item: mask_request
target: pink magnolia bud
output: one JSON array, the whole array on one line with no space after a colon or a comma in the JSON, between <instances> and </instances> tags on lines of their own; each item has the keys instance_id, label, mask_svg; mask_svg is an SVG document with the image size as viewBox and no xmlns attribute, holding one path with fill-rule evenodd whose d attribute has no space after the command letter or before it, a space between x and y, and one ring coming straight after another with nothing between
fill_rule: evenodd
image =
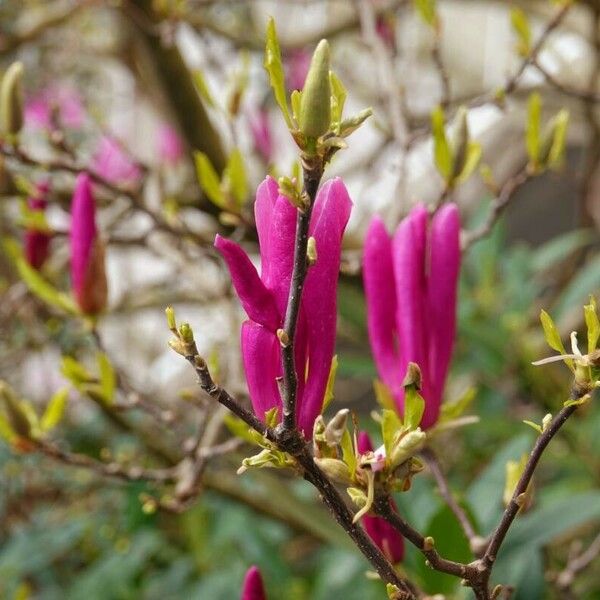
<instances>
[{"instance_id":1,"label":"pink magnolia bud","mask_svg":"<svg viewBox=\"0 0 600 600\"><path fill-rule=\"evenodd\" d=\"M252 566L247 571L244 579L241 596L241 600L267 600L266 594L261 574L259 570L256 566Z\"/></svg>"},{"instance_id":2,"label":"pink magnolia bud","mask_svg":"<svg viewBox=\"0 0 600 600\"><path fill-rule=\"evenodd\" d=\"M383 14L378 15L376 22L376 32L379 37L391 50L395 50L395 42L394 15Z\"/></svg>"},{"instance_id":3,"label":"pink magnolia bud","mask_svg":"<svg viewBox=\"0 0 600 600\"><path fill-rule=\"evenodd\" d=\"M159 128L157 135L157 146L158 156L160 161L169 164L174 165L178 163L183 159L185 150L183 142L179 134L174 127L167 123L162 123Z\"/></svg>"},{"instance_id":4,"label":"pink magnolia bud","mask_svg":"<svg viewBox=\"0 0 600 600\"><path fill-rule=\"evenodd\" d=\"M26 125L32 128L52 129L57 126L77 129L84 124L86 113L80 94L74 89L66 85L57 85L46 88L25 102L24 115Z\"/></svg>"},{"instance_id":5,"label":"pink magnolia bud","mask_svg":"<svg viewBox=\"0 0 600 600\"><path fill-rule=\"evenodd\" d=\"M310 65L312 56L310 52L305 49L293 49L287 56L285 62L287 83L290 90L301 90L303 89Z\"/></svg>"},{"instance_id":6,"label":"pink magnolia bud","mask_svg":"<svg viewBox=\"0 0 600 600\"><path fill-rule=\"evenodd\" d=\"M271 128L269 120L269 112L265 109L260 109L253 114L249 116L248 120L255 150L259 153L266 164L271 162L273 148L271 132Z\"/></svg>"},{"instance_id":7,"label":"pink magnolia bud","mask_svg":"<svg viewBox=\"0 0 600 600\"><path fill-rule=\"evenodd\" d=\"M392 240L388 234L382 221L375 217L366 234L363 262L363 274L367 304L369 337L379 375L394 395L400 414L404 407L404 392L402 383L410 362L416 363L420 368L422 376L422 392L426 405L421 427L430 428L438 420L445 381L454 345L456 322L456 299L460 260L459 232L460 224L458 209L455 204L447 204L437 211L430 224L425 206L419 205L400 223Z\"/></svg>"},{"instance_id":8,"label":"pink magnolia bud","mask_svg":"<svg viewBox=\"0 0 600 600\"><path fill-rule=\"evenodd\" d=\"M404 556L404 542L403 538L392 525L382 518L377 516L365 515L362 519L362 524L369 536L393 564L401 562ZM373 447L370 438L366 432L362 431L358 433L358 451L362 454L369 452L373 452ZM392 508L395 512L399 512L393 500L390 500Z\"/></svg>"},{"instance_id":9,"label":"pink magnolia bud","mask_svg":"<svg viewBox=\"0 0 600 600\"><path fill-rule=\"evenodd\" d=\"M292 274L297 212L286 197L278 194L278 185L270 176L258 187L255 205L255 217L259 241L261 261L260 277L250 259L238 244L217 235L215 246L227 263L236 292L249 318L242 326L242 352L247 382L255 413L262 419L267 411L282 404L276 379L282 375L280 342L276 333L283 325ZM296 366L298 379L297 400L297 422L306 437L311 436L315 419L321 410L335 346L336 326L337 282L340 263L342 236L351 211L351 201L341 179L333 179L324 184L317 195L308 234L314 238L318 257L314 265L310 267L305 282L295 340Z\"/></svg>"},{"instance_id":10,"label":"pink magnolia bud","mask_svg":"<svg viewBox=\"0 0 600 600\"><path fill-rule=\"evenodd\" d=\"M72 288L76 299L82 311L87 314L97 314L105 308L107 299L107 284L104 261L104 246L99 238L95 220L95 201L93 197L90 176L86 173L81 173L77 178L72 202L71 211L70 243L71 247L71 270Z\"/></svg>"},{"instance_id":11,"label":"pink magnolia bud","mask_svg":"<svg viewBox=\"0 0 600 600\"><path fill-rule=\"evenodd\" d=\"M134 185L138 184L142 176L140 167L124 150L120 144L115 138L108 136L102 136L97 149L91 161L91 169L104 179L114 184Z\"/></svg>"},{"instance_id":12,"label":"pink magnolia bud","mask_svg":"<svg viewBox=\"0 0 600 600\"><path fill-rule=\"evenodd\" d=\"M46 231L41 231L36 229L28 228L25 232L24 247L25 245L25 257L28 263L35 269L39 270L48 258L51 239L51 235ZM28 208L32 211L45 212L47 205L47 195L49 191L49 184L45 181L36 186L35 194L27 200Z\"/></svg>"}]
</instances>

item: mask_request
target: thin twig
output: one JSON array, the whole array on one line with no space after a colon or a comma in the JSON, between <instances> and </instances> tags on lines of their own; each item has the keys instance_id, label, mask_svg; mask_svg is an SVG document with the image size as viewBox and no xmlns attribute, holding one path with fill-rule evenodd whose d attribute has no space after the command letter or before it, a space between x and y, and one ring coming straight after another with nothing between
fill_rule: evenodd
<instances>
[{"instance_id":1,"label":"thin twig","mask_svg":"<svg viewBox=\"0 0 600 600\"><path fill-rule=\"evenodd\" d=\"M576 576L597 558L600 554L600 532L590 544L586 550L570 559L564 569L558 575L556 579L556 584L561 592L565 593L571 588Z\"/></svg>"},{"instance_id":2,"label":"thin twig","mask_svg":"<svg viewBox=\"0 0 600 600\"><path fill-rule=\"evenodd\" d=\"M290 432L296 428L296 411L297 377L295 362L294 344L304 284L308 269L307 254L308 234L312 210L316 197L323 170L322 159L311 160L304 156L303 165L304 187L303 193L306 208L302 210L298 209L294 250L293 267L289 294L283 327L284 335L282 347L283 384L282 389L283 411L282 425L284 430Z\"/></svg>"},{"instance_id":3,"label":"thin twig","mask_svg":"<svg viewBox=\"0 0 600 600\"><path fill-rule=\"evenodd\" d=\"M480 541L480 537L476 532L468 516L455 499L450 488L447 480L436 455L431 449L427 448L420 452L435 480L439 491L444 500L457 519L472 548Z\"/></svg>"},{"instance_id":4,"label":"thin twig","mask_svg":"<svg viewBox=\"0 0 600 600\"><path fill-rule=\"evenodd\" d=\"M462 250L466 251L470 246L488 235L514 196L515 192L531 177L531 172L525 167L524 167L505 182L496 196L492 201L490 211L484 223L478 228L471 231L464 231L462 236L461 245Z\"/></svg>"}]
</instances>

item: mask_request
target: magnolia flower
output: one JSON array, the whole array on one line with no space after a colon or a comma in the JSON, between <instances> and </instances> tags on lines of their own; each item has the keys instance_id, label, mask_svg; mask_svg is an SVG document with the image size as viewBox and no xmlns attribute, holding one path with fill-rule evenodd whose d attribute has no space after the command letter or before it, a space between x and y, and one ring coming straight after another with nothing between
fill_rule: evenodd
<instances>
[{"instance_id":1,"label":"magnolia flower","mask_svg":"<svg viewBox=\"0 0 600 600\"><path fill-rule=\"evenodd\" d=\"M366 515L362 517L362 524L369 536L393 564L400 562L403 558L404 554L404 541L402 536L398 533L396 529L383 518L376 516ZM359 432L358 437L358 451L362 454L373 452L373 448L370 438L366 432ZM397 512L397 508L393 500L389 500L393 510ZM375 454L381 450L382 449L378 449Z\"/></svg>"},{"instance_id":2,"label":"magnolia flower","mask_svg":"<svg viewBox=\"0 0 600 600\"><path fill-rule=\"evenodd\" d=\"M264 585L260 571L256 566L252 566L246 572L242 588L241 600L267 600Z\"/></svg>"},{"instance_id":3,"label":"magnolia flower","mask_svg":"<svg viewBox=\"0 0 600 600\"><path fill-rule=\"evenodd\" d=\"M273 147L271 133L271 129L269 121L269 115L268 111L264 109L260 109L249 116L248 120L255 150L261 155L265 163L270 163L271 161Z\"/></svg>"},{"instance_id":4,"label":"magnolia flower","mask_svg":"<svg viewBox=\"0 0 600 600\"><path fill-rule=\"evenodd\" d=\"M39 270L48 258L51 236L48 231L32 228L28 228L25 232L24 248L26 261L35 269ZM49 184L45 182L37 184L35 192L27 201L27 205L30 211L43 213L47 206L47 195L49 191Z\"/></svg>"},{"instance_id":5,"label":"magnolia flower","mask_svg":"<svg viewBox=\"0 0 600 600\"><path fill-rule=\"evenodd\" d=\"M285 63L286 71L286 76L288 87L291 91L296 90L302 90L304 85L309 68L312 56L306 49L294 49L287 55Z\"/></svg>"},{"instance_id":6,"label":"magnolia flower","mask_svg":"<svg viewBox=\"0 0 600 600\"><path fill-rule=\"evenodd\" d=\"M159 160L165 163L173 165L179 163L182 159L184 155L184 144L177 130L168 123L164 123L160 125L157 134L157 151Z\"/></svg>"},{"instance_id":7,"label":"magnolia flower","mask_svg":"<svg viewBox=\"0 0 600 600\"><path fill-rule=\"evenodd\" d=\"M107 297L107 284L104 266L104 246L99 238L95 220L95 201L93 197L90 178L87 173L81 173L77 178L71 208L70 244L71 248L71 270L72 288L76 299L82 311L87 314L95 314L100 312L105 308Z\"/></svg>"},{"instance_id":8,"label":"magnolia flower","mask_svg":"<svg viewBox=\"0 0 600 600\"><path fill-rule=\"evenodd\" d=\"M216 235L215 246L226 261L238 296L249 318L242 326L241 343L245 373L255 413L262 419L266 411L282 405L277 379L282 375L281 348L276 331L283 326L292 273L297 211L285 196L279 195L277 182L269 177L258 187L255 205L255 217L260 247L261 267L260 275L242 248L235 243ZM315 238L317 257L316 263L310 267L305 281L295 340L295 361L298 379L297 400L297 424L306 437L311 435L315 419L321 410L335 345L336 316L336 292L343 232L350 214L351 201L341 179L333 179L323 185L316 198L308 234Z\"/></svg>"},{"instance_id":9,"label":"magnolia flower","mask_svg":"<svg viewBox=\"0 0 600 600\"><path fill-rule=\"evenodd\" d=\"M125 152L120 144L115 138L108 136L102 136L96 151L92 158L91 165L92 170L104 179L112 183L117 184L134 185L138 183L142 175L139 165Z\"/></svg>"},{"instance_id":10,"label":"magnolia flower","mask_svg":"<svg viewBox=\"0 0 600 600\"><path fill-rule=\"evenodd\" d=\"M81 127L85 120L86 112L80 94L73 88L66 86L52 86L43 90L35 96L26 101L24 109L24 118L27 125L33 128L53 129L56 125L74 129Z\"/></svg>"},{"instance_id":11,"label":"magnolia flower","mask_svg":"<svg viewBox=\"0 0 600 600\"><path fill-rule=\"evenodd\" d=\"M456 324L456 298L460 259L459 234L460 230L459 213L455 204L447 204L437 211L429 225L426 208L419 204L399 225L392 240L379 217L373 220L366 235L363 263L363 271L368 313L368 327L371 346L379 375L394 396L399 412L403 412L404 393L402 384L409 362L416 362L422 373L422 393L426 404L421 426L425 429L435 424L439 416L442 394L454 344Z\"/></svg>"}]
</instances>

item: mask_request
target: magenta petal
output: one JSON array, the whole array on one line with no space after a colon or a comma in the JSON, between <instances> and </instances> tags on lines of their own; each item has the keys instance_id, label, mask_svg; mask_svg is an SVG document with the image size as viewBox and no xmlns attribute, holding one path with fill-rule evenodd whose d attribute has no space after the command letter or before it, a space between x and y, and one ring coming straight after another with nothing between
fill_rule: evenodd
<instances>
[{"instance_id":1,"label":"magenta petal","mask_svg":"<svg viewBox=\"0 0 600 600\"><path fill-rule=\"evenodd\" d=\"M82 173L77 176L71 208L70 244L71 250L71 271L72 285L76 295L80 294L84 288L86 274L97 232L95 220L95 203L92 193L91 181L88 173Z\"/></svg>"},{"instance_id":2,"label":"magenta petal","mask_svg":"<svg viewBox=\"0 0 600 600\"><path fill-rule=\"evenodd\" d=\"M456 330L456 308L457 286L460 264L460 218L458 209L455 204L448 204L439 209L433 219L430 232L430 266L428 278L427 312L430 323L429 358L432 395L431 401L427 403L422 426L427 427L435 423L438 417L444 383L452 353Z\"/></svg>"},{"instance_id":3,"label":"magenta petal","mask_svg":"<svg viewBox=\"0 0 600 600\"><path fill-rule=\"evenodd\" d=\"M249 318L259 324L274 332L281 326L281 320L272 295L266 288L260 278L254 266L243 249L236 243L226 239L217 234L214 245L221 254L227 263L236 292Z\"/></svg>"},{"instance_id":4,"label":"magenta petal","mask_svg":"<svg viewBox=\"0 0 600 600\"><path fill-rule=\"evenodd\" d=\"M412 210L409 216L402 221L397 230L393 242L393 258L396 287L397 309L397 325L401 348L401 359L399 367L401 382L405 376L409 362L416 362L421 369L423 377L423 395L427 399L427 383L426 324L424 316L426 297L425 263L426 251L427 210L420 204ZM403 396L396 396L399 408L403 413Z\"/></svg>"},{"instance_id":5,"label":"magenta petal","mask_svg":"<svg viewBox=\"0 0 600 600\"><path fill-rule=\"evenodd\" d=\"M241 600L266 600L266 594L261 574L259 570L256 566L251 566L246 573L242 587Z\"/></svg>"},{"instance_id":6,"label":"magenta petal","mask_svg":"<svg viewBox=\"0 0 600 600\"><path fill-rule=\"evenodd\" d=\"M263 327L251 321L247 321L242 324L241 339L241 348L247 383L254 411L259 418L263 421L265 412L276 406L282 407L276 379L281 374L280 359L280 344L275 335Z\"/></svg>"},{"instance_id":7,"label":"magenta petal","mask_svg":"<svg viewBox=\"0 0 600 600\"><path fill-rule=\"evenodd\" d=\"M362 518L362 523L369 536L384 553L392 563L397 563L401 561L404 555L404 541L402 536L386 521L382 518L374 516L367 515ZM359 431L357 439L358 451L362 454L373 451L372 443L368 434L364 431ZM397 508L393 500L389 500L393 510L397 512Z\"/></svg>"},{"instance_id":8,"label":"magenta petal","mask_svg":"<svg viewBox=\"0 0 600 600\"><path fill-rule=\"evenodd\" d=\"M369 536L393 564L401 562L404 556L404 541L402 536L394 527L381 517L367 515L362 518L363 526ZM392 503L394 510L397 511Z\"/></svg>"},{"instance_id":9,"label":"magenta petal","mask_svg":"<svg viewBox=\"0 0 600 600\"><path fill-rule=\"evenodd\" d=\"M372 452L373 448L372 443L370 437L367 432L363 431L359 431L357 438L357 448L359 453L364 454L368 452Z\"/></svg>"},{"instance_id":10,"label":"magenta petal","mask_svg":"<svg viewBox=\"0 0 600 600\"><path fill-rule=\"evenodd\" d=\"M260 249L262 278L265 279L266 267L270 253L270 244L269 246L271 224L274 207L278 197L278 184L273 178L269 176L262 181L257 190L254 208L255 219Z\"/></svg>"},{"instance_id":11,"label":"magenta petal","mask_svg":"<svg viewBox=\"0 0 600 600\"><path fill-rule=\"evenodd\" d=\"M315 265L310 267L306 280L302 303L307 316L308 330L308 373L306 385L299 412L298 424L307 436L311 434L314 421L321 409L335 346L337 309L337 284L340 262L342 236L349 217L352 204L345 186L340 179L336 178L323 186L317 197L309 230L309 234L315 238L318 258Z\"/></svg>"},{"instance_id":12,"label":"magenta petal","mask_svg":"<svg viewBox=\"0 0 600 600\"><path fill-rule=\"evenodd\" d=\"M399 343L396 322L397 305L392 254L392 243L382 220L376 216L372 221L366 234L363 259L363 275L367 306L367 317L370 342L378 372L384 383L396 394L400 389L402 378L400 371Z\"/></svg>"},{"instance_id":13,"label":"magenta petal","mask_svg":"<svg viewBox=\"0 0 600 600\"><path fill-rule=\"evenodd\" d=\"M267 288L272 291L277 306L281 314L285 314L289 292L293 263L294 244L297 218L297 209L291 205L287 198L279 195L274 203L269 228L267 249L261 252L261 277Z\"/></svg>"}]
</instances>

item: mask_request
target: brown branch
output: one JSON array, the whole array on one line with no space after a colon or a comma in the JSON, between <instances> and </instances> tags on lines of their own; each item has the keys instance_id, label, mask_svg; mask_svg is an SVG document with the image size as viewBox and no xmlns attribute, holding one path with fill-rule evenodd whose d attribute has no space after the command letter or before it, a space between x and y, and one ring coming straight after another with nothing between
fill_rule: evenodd
<instances>
[{"instance_id":1,"label":"brown branch","mask_svg":"<svg viewBox=\"0 0 600 600\"><path fill-rule=\"evenodd\" d=\"M480 549L482 540L475 530L467 514L455 499L450 488L447 480L436 455L431 449L427 448L420 452L436 482L439 492L446 503L455 516L461 527L469 543L472 550L476 555Z\"/></svg>"},{"instance_id":2,"label":"brown branch","mask_svg":"<svg viewBox=\"0 0 600 600\"><path fill-rule=\"evenodd\" d=\"M302 195L306 200L304 210L298 209L294 250L293 268L283 328L284 334L282 344L283 385L282 389L283 411L282 425L284 430L290 432L296 429L296 408L297 378L295 360L294 344L303 288L308 269L307 254L308 234L312 210L316 197L323 170L322 159L311 160L307 157L303 157L303 169L304 187Z\"/></svg>"},{"instance_id":3,"label":"brown branch","mask_svg":"<svg viewBox=\"0 0 600 600\"><path fill-rule=\"evenodd\" d=\"M274 444L279 450L287 453L294 458L302 469L304 478L317 488L325 505L329 508L335 519L343 528L384 581L396 585L401 591L403 600L411 600L415 597L409 585L399 577L385 556L359 525L353 522L354 516L334 486L314 462L307 443L301 438L297 429L285 430L274 430L268 427L251 412L243 407L224 389L215 383L204 360L198 353L195 341L187 344L187 354L185 358L195 369L202 389L252 428Z\"/></svg>"},{"instance_id":4,"label":"brown branch","mask_svg":"<svg viewBox=\"0 0 600 600\"><path fill-rule=\"evenodd\" d=\"M576 576L595 560L600 554L600 534L598 534L591 543L586 550L576 555L570 559L564 569L560 572L556 578L556 584L560 591L564 594L569 592Z\"/></svg>"},{"instance_id":5,"label":"brown branch","mask_svg":"<svg viewBox=\"0 0 600 600\"><path fill-rule=\"evenodd\" d=\"M438 24L434 37L434 43L432 49L432 58L439 74L442 92L440 104L445 109L448 107L452 99L451 94L450 79L441 52L441 32Z\"/></svg>"},{"instance_id":6,"label":"brown branch","mask_svg":"<svg viewBox=\"0 0 600 600\"><path fill-rule=\"evenodd\" d=\"M546 447L572 414L576 411L578 405L570 405L562 408L542 434L538 437L530 454L524 470L514 490L511 500L506 509L499 524L491 537L487 548L481 560L489 576L501 545L520 508L520 498L526 491L530 483L536 468Z\"/></svg>"},{"instance_id":7,"label":"brown branch","mask_svg":"<svg viewBox=\"0 0 600 600\"><path fill-rule=\"evenodd\" d=\"M546 70L537 59L531 63L544 77L547 83L563 94L580 100L586 103L593 104L600 103L600 94L595 92L594 90L585 90L577 89L561 82L553 75Z\"/></svg>"},{"instance_id":8,"label":"brown branch","mask_svg":"<svg viewBox=\"0 0 600 600\"><path fill-rule=\"evenodd\" d=\"M484 223L479 227L471 231L463 231L461 242L461 247L464 253L470 246L488 235L513 198L515 193L531 176L531 174L527 167L524 167L505 182L492 202L490 211Z\"/></svg>"},{"instance_id":9,"label":"brown branch","mask_svg":"<svg viewBox=\"0 0 600 600\"><path fill-rule=\"evenodd\" d=\"M70 466L85 468L101 476L120 479L126 481L138 481L142 480L163 483L171 483L175 481L175 472L174 468L152 469L136 466L125 466L117 462L105 463L83 454L69 452L50 442L39 440L33 440L34 448L46 456Z\"/></svg>"}]
</instances>

